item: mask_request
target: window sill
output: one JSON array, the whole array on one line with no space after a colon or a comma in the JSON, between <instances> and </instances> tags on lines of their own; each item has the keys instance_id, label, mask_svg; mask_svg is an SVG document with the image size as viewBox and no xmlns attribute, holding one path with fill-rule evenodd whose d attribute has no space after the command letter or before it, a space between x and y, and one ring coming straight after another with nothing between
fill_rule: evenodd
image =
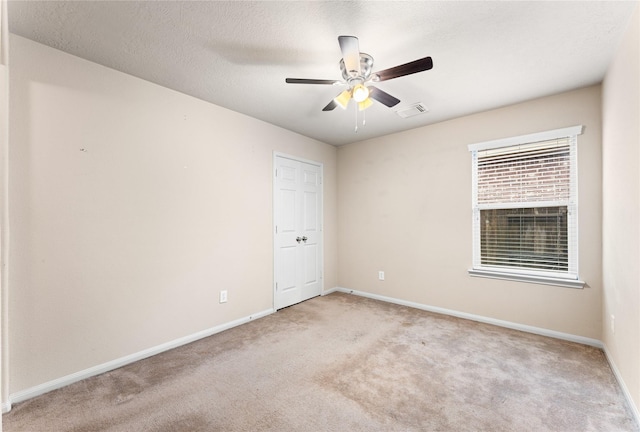
<instances>
[{"instance_id":1,"label":"window sill","mask_svg":"<svg viewBox=\"0 0 640 432\"><path fill-rule=\"evenodd\" d=\"M533 275L520 274L510 273L488 270L469 269L468 272L470 276L514 281L539 284L559 286L569 288L582 289L586 283L580 280L559 278L537 276Z\"/></svg>"}]
</instances>

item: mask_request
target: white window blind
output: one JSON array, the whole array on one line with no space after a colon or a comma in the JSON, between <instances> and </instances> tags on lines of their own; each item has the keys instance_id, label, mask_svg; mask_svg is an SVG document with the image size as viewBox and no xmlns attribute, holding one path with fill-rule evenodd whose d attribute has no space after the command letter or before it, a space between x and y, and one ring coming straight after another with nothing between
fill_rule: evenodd
<instances>
[{"instance_id":1,"label":"white window blind","mask_svg":"<svg viewBox=\"0 0 640 432\"><path fill-rule=\"evenodd\" d=\"M479 151L477 157L477 171L478 205L493 208L497 204L525 206L547 202L566 205L570 202L572 184L571 175L570 138L560 139L497 149Z\"/></svg>"},{"instance_id":2,"label":"white window blind","mask_svg":"<svg viewBox=\"0 0 640 432\"><path fill-rule=\"evenodd\" d=\"M473 180L473 269L477 270L553 278L578 279L577 242L577 135L582 131L582 126L470 146L472 152Z\"/></svg>"}]
</instances>

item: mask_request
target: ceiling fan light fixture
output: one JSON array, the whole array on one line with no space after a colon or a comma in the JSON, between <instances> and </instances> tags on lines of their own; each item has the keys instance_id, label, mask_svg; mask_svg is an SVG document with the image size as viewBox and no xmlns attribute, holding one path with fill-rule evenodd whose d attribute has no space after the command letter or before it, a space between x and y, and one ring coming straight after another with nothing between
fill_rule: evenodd
<instances>
[{"instance_id":1,"label":"ceiling fan light fixture","mask_svg":"<svg viewBox=\"0 0 640 432\"><path fill-rule=\"evenodd\" d=\"M362 111L366 109L372 105L373 103L371 99L369 98L368 98L361 102L358 102L358 105L359 111Z\"/></svg>"},{"instance_id":2,"label":"ceiling fan light fixture","mask_svg":"<svg viewBox=\"0 0 640 432\"><path fill-rule=\"evenodd\" d=\"M342 109L346 109L351 98L351 91L349 90L345 90L334 99L334 100L338 106L339 105Z\"/></svg>"},{"instance_id":3,"label":"ceiling fan light fixture","mask_svg":"<svg viewBox=\"0 0 640 432\"><path fill-rule=\"evenodd\" d=\"M369 89L367 88L362 84L357 84L353 89L353 97L356 102L361 103L365 101L369 96Z\"/></svg>"}]
</instances>

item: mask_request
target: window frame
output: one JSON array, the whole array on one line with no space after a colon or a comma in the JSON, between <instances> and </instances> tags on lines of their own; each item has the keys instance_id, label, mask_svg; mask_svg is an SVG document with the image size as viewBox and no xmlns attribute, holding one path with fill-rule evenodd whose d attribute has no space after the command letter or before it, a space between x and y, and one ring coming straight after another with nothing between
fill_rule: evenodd
<instances>
[{"instance_id":1,"label":"window frame","mask_svg":"<svg viewBox=\"0 0 640 432\"><path fill-rule=\"evenodd\" d=\"M577 160L577 136L582 134L584 126L578 125L565 128L477 143L467 145L472 157L472 243L473 247L472 266L468 271L470 276L490 278L575 288L583 288L586 283L578 278L578 207ZM569 138L571 151L571 174L570 178L572 194L567 209L571 214L568 218L567 232L569 247L569 267L566 273L548 272L520 267L508 268L504 267L484 266L481 263L480 211L483 206L478 204L478 179L477 175L478 159L478 152L564 138ZM495 208L521 208L526 206L522 203L495 204ZM536 203L536 207L544 207L546 203Z\"/></svg>"}]
</instances>

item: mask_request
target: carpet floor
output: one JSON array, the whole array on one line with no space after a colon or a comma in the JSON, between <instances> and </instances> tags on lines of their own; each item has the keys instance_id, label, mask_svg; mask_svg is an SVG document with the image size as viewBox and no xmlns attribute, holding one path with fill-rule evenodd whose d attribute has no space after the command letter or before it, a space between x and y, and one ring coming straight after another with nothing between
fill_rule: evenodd
<instances>
[{"instance_id":1,"label":"carpet floor","mask_svg":"<svg viewBox=\"0 0 640 432\"><path fill-rule=\"evenodd\" d=\"M340 293L310 300L249 323L15 405L2 419L5 432L78 432L101 431L118 432L303 431L640 431L601 349Z\"/></svg>"}]
</instances>

